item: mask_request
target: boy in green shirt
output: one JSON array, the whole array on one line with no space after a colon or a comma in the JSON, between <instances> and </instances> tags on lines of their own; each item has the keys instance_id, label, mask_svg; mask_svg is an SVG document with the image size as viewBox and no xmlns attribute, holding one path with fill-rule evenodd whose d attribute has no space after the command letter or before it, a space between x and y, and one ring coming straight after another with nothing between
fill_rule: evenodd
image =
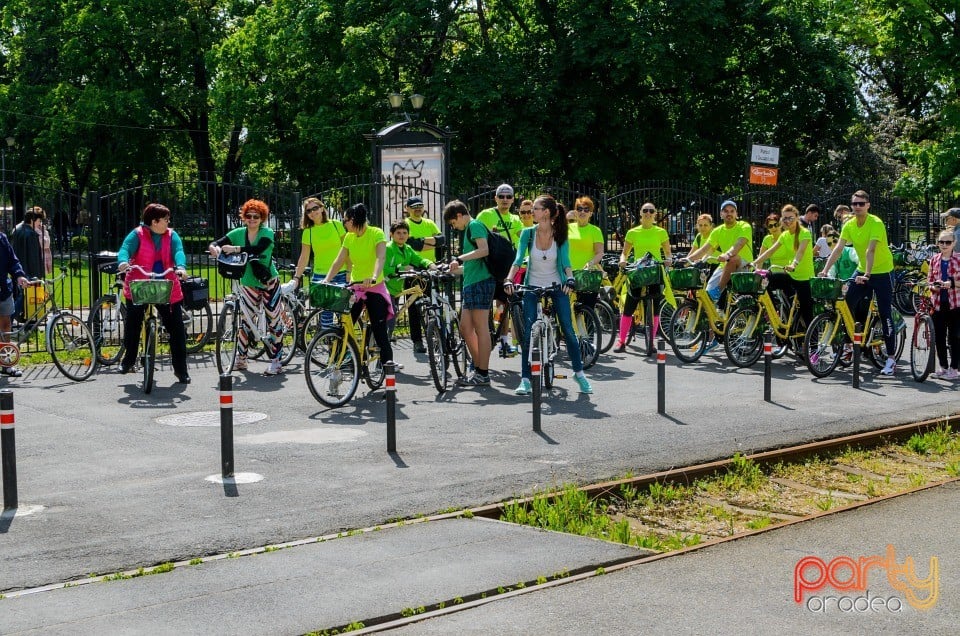
<instances>
[{"instance_id":1,"label":"boy in green shirt","mask_svg":"<svg viewBox=\"0 0 960 636\"><path fill-rule=\"evenodd\" d=\"M406 243L409 237L409 227L406 221L399 221L392 224L390 228L391 241L387 243L384 268L384 275L387 280L386 285L391 296L395 315L399 310L398 300L405 286L403 281L397 274L416 269L434 269L433 263L423 257ZM419 301L415 301L408 311L411 337L415 353L426 353L422 336L422 314ZM395 318L388 320L388 332L392 338L395 324Z\"/></svg>"}]
</instances>

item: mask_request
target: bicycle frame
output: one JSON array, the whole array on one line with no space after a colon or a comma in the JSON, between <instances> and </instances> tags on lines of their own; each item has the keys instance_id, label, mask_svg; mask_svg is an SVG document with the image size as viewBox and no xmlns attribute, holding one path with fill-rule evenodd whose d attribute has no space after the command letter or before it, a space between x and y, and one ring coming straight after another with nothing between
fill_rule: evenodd
<instances>
[{"instance_id":1,"label":"bicycle frame","mask_svg":"<svg viewBox=\"0 0 960 636\"><path fill-rule=\"evenodd\" d=\"M755 319L744 329L745 335L752 336L760 321L761 315L765 314L767 322L773 332L774 336L782 340L792 337L802 336L802 333L791 333L792 329L799 312L799 301L795 295L793 299L786 322L782 321L771 296L765 289L757 298L757 303L763 310L763 314L757 312Z\"/></svg>"}]
</instances>

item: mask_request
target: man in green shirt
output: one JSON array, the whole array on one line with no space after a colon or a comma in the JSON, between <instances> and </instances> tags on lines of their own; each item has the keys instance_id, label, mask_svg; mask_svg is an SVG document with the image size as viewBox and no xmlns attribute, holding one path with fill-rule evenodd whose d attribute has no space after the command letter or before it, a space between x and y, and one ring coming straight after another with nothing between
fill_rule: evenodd
<instances>
[{"instance_id":1,"label":"man in green shirt","mask_svg":"<svg viewBox=\"0 0 960 636\"><path fill-rule=\"evenodd\" d=\"M418 196L410 196L405 203L405 213L407 217L406 221L409 227L409 246L418 251L419 255L431 262L437 262L436 248L443 246L437 244L437 236L442 234L437 225L430 219L425 217L425 207L422 198Z\"/></svg>"},{"instance_id":2,"label":"man in green shirt","mask_svg":"<svg viewBox=\"0 0 960 636\"><path fill-rule=\"evenodd\" d=\"M891 276L894 267L893 256L889 247L885 225L880 218L869 213L870 205L868 193L859 189L851 197L851 207L855 216L844 224L838 241L819 276L824 277L839 258L845 245L851 243L856 251L860 265L846 295L846 301L851 308L857 308L862 300L875 295L888 357L881 374L891 376L896 372L896 333L892 313L893 290ZM858 315L858 320L864 318Z\"/></svg>"},{"instance_id":3,"label":"man in green shirt","mask_svg":"<svg viewBox=\"0 0 960 636\"><path fill-rule=\"evenodd\" d=\"M509 239L516 249L519 245L520 234L524 226L520 217L511 213L510 209L514 201L514 191L511 185L504 183L497 187L495 192L496 206L481 211L478 215L476 220L482 223L490 231L496 232ZM498 335L500 342L500 356L505 357L514 355L518 352L510 343L510 320L501 320L498 329ZM503 281L496 281L496 288L494 294L494 300L497 304L500 315L506 315L508 299L503 287Z\"/></svg>"},{"instance_id":4,"label":"man in green shirt","mask_svg":"<svg viewBox=\"0 0 960 636\"><path fill-rule=\"evenodd\" d=\"M721 205L721 216L723 223L713 230L704 245L688 255L689 261L696 261L710 255L718 248L721 252L717 259L725 265L716 269L707 284L707 291L713 301L717 302L732 273L744 268L746 264L753 260L752 241L752 228L747 222L738 220L737 204L731 200L726 200Z\"/></svg>"}]
</instances>

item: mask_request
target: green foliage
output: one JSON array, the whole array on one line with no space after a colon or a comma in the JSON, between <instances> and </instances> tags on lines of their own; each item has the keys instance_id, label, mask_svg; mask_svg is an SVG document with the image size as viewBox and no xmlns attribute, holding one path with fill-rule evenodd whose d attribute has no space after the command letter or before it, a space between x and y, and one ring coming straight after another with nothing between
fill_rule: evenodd
<instances>
[{"instance_id":1,"label":"green foliage","mask_svg":"<svg viewBox=\"0 0 960 636\"><path fill-rule=\"evenodd\" d=\"M723 475L720 481L723 488L728 490L751 489L755 489L762 485L764 478L763 472L757 464L751 460L744 457L737 452L733 458L727 473Z\"/></svg>"},{"instance_id":2,"label":"green foliage","mask_svg":"<svg viewBox=\"0 0 960 636\"><path fill-rule=\"evenodd\" d=\"M601 510L596 501L573 485L566 485L561 493L552 499L547 494L536 494L530 504L514 502L505 505L501 520L510 522L580 535L615 540L625 543L629 542L630 532L628 523L624 520L615 523Z\"/></svg>"},{"instance_id":3,"label":"green foliage","mask_svg":"<svg viewBox=\"0 0 960 636\"><path fill-rule=\"evenodd\" d=\"M910 450L921 455L942 455L960 450L960 437L954 434L949 427L945 425L941 425L935 429L921 434L915 434L910 437L906 443L906 447Z\"/></svg>"}]
</instances>

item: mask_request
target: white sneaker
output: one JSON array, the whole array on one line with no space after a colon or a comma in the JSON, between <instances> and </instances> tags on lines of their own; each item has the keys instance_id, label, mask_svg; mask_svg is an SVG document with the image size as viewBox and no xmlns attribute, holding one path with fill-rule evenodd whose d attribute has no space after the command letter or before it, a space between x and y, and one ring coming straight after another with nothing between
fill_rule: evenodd
<instances>
[{"instance_id":1,"label":"white sneaker","mask_svg":"<svg viewBox=\"0 0 960 636\"><path fill-rule=\"evenodd\" d=\"M270 364L269 368L265 373L266 375L271 376L277 375L283 372L283 367L281 361L278 359L273 359Z\"/></svg>"},{"instance_id":2,"label":"white sneaker","mask_svg":"<svg viewBox=\"0 0 960 636\"><path fill-rule=\"evenodd\" d=\"M884 367L881 371L881 374L887 376L894 376L896 369L896 361L892 358L887 358L886 363Z\"/></svg>"}]
</instances>

